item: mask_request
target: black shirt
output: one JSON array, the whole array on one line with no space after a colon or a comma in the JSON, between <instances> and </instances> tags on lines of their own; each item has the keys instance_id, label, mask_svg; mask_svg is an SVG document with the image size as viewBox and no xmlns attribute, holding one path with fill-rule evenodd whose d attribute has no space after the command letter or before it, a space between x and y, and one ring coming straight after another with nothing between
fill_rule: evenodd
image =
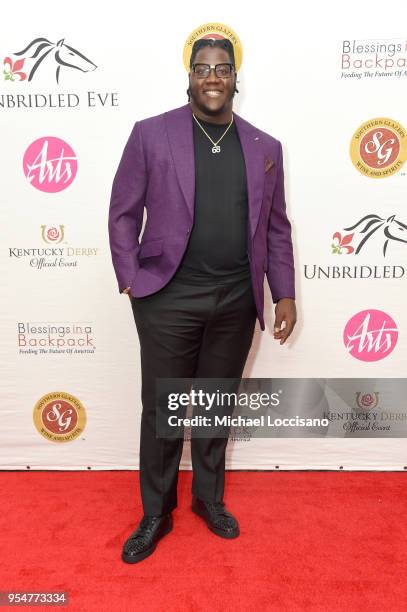
<instances>
[{"instance_id":1,"label":"black shirt","mask_svg":"<svg viewBox=\"0 0 407 612\"><path fill-rule=\"evenodd\" d=\"M175 276L185 282L204 284L231 282L250 277L250 271L247 253L247 236L248 208L246 170L238 134L234 122L219 143L221 150L218 154L212 152L213 145L193 118L193 126L195 165L195 198L194 223L186 251ZM230 124L215 124L199 119L200 123L216 143Z\"/></svg>"}]
</instances>

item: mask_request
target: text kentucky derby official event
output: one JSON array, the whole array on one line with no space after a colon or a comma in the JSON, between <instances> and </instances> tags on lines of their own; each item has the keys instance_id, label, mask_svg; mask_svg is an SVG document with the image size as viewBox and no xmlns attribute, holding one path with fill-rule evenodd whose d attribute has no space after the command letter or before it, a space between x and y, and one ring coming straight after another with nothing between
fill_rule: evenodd
<instances>
[{"instance_id":1,"label":"text kentucky derby official event","mask_svg":"<svg viewBox=\"0 0 407 612\"><path fill-rule=\"evenodd\" d=\"M252 610L306 612L400 611L407 607L406 521L407 427L406 393L407 163L407 7L399 0L385 10L377 0L331 4L329 20L322 0L293 5L256 3L210 8L184 3L130 4L120 0L110 7L93 2L59 7L47 0L5 8L0 64L2 280L2 426L0 430L0 467L3 534L0 607L64 607L73 611L215 612Z\"/></svg>"}]
</instances>

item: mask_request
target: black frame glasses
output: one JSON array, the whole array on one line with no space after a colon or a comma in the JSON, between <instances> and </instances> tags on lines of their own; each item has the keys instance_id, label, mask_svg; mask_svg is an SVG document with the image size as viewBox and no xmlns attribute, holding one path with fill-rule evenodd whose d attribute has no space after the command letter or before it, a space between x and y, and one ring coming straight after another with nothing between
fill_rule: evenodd
<instances>
[{"instance_id":1,"label":"black frame glasses","mask_svg":"<svg viewBox=\"0 0 407 612\"><path fill-rule=\"evenodd\" d=\"M203 79L208 77L212 69L215 71L215 75L219 78L229 78L232 76L234 67L232 63L221 63L214 65L203 63L193 63L192 66L193 72L197 78ZM202 67L203 72L197 72L196 67ZM225 68L227 65L229 72L225 75Z\"/></svg>"}]
</instances>

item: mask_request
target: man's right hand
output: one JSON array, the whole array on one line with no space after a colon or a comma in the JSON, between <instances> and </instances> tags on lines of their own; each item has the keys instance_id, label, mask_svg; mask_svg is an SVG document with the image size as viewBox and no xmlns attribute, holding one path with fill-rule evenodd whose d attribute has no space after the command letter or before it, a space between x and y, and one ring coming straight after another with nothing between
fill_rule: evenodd
<instances>
[{"instance_id":1,"label":"man's right hand","mask_svg":"<svg viewBox=\"0 0 407 612\"><path fill-rule=\"evenodd\" d=\"M131 299L131 294L130 292L131 288L129 287L128 286L125 290L124 288L122 292L128 294L130 301Z\"/></svg>"}]
</instances>

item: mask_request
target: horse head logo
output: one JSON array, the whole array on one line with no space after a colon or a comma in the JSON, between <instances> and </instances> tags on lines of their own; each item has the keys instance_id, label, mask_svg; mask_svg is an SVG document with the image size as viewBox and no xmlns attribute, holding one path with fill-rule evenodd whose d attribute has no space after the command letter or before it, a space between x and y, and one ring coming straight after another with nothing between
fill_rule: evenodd
<instances>
[{"instance_id":1,"label":"horse head logo","mask_svg":"<svg viewBox=\"0 0 407 612\"><path fill-rule=\"evenodd\" d=\"M368 214L351 226L344 228L345 231L353 231L355 232L344 237L337 231L333 237L339 243L331 245L334 253L341 253L343 248L347 249L348 254L353 252L356 256L372 236L381 236L383 240L382 252L385 257L389 242L392 241L407 243L407 225L396 218L396 215L392 215L387 218L383 218L375 214ZM356 233L361 235L360 241L355 249L349 245Z\"/></svg>"},{"instance_id":2,"label":"horse head logo","mask_svg":"<svg viewBox=\"0 0 407 612\"><path fill-rule=\"evenodd\" d=\"M94 71L97 67L94 63L77 50L66 44L63 38L56 43L54 43L45 38L37 38L32 41L21 51L14 53L16 57L25 56L25 59L29 58L35 60L28 76L28 81L32 80L38 69L46 64L51 65L56 70L56 82L59 83L61 69L68 68L79 70L83 72L87 72Z\"/></svg>"}]
</instances>

